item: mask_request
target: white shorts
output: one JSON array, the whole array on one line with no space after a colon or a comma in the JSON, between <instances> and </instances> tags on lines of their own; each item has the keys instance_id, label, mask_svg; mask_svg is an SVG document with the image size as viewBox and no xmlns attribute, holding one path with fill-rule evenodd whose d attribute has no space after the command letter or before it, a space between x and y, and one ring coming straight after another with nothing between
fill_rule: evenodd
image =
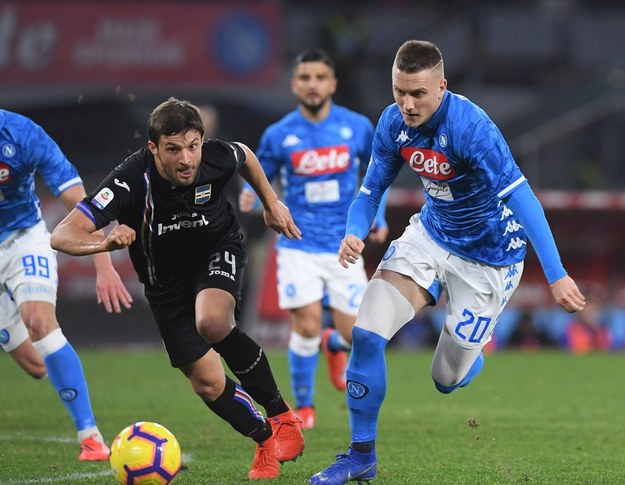
<instances>
[{"instance_id":1,"label":"white shorts","mask_svg":"<svg viewBox=\"0 0 625 485\"><path fill-rule=\"evenodd\" d=\"M490 339L495 326L505 306L519 284L523 269L523 262L503 267L496 267L463 259L445 250L432 240L423 227L417 214L415 215L401 237L391 243L377 269L390 270L408 276L432 295L436 302L444 289L446 296L446 311L445 324L450 334L462 348L482 348Z\"/></svg>"},{"instance_id":2,"label":"white shorts","mask_svg":"<svg viewBox=\"0 0 625 485\"><path fill-rule=\"evenodd\" d=\"M56 305L57 286L58 282L56 253L50 246L50 235L43 220L34 226L22 230L11 236L0 244L0 329L6 328L20 319L18 308L20 304L26 301L45 301Z\"/></svg>"},{"instance_id":3,"label":"white shorts","mask_svg":"<svg viewBox=\"0 0 625 485\"><path fill-rule=\"evenodd\" d=\"M339 264L337 255L332 253L313 253L287 248L277 248L277 273L279 304L281 309L299 308L320 300L327 294L329 306L349 315L356 315L368 280L362 258L347 269Z\"/></svg>"},{"instance_id":4,"label":"white shorts","mask_svg":"<svg viewBox=\"0 0 625 485\"><path fill-rule=\"evenodd\" d=\"M29 338L29 334L25 324L18 315L17 319L4 328L0 328L0 346L4 351L9 352L14 350L25 341ZM0 308L4 308L1 305Z\"/></svg>"}]
</instances>

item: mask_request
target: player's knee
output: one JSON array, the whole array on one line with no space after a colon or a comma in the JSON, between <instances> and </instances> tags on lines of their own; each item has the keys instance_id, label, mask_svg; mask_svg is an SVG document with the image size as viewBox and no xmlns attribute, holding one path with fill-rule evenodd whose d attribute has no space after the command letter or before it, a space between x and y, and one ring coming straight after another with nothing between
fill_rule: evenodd
<instances>
[{"instance_id":1,"label":"player's knee","mask_svg":"<svg viewBox=\"0 0 625 485\"><path fill-rule=\"evenodd\" d=\"M33 341L41 340L59 327L55 313L55 306L48 302L40 301L27 301L20 304L20 314L28 329L31 337Z\"/></svg>"},{"instance_id":2,"label":"player's knee","mask_svg":"<svg viewBox=\"0 0 625 485\"><path fill-rule=\"evenodd\" d=\"M389 339L405 324L414 317L415 311L412 305L400 291L390 283L378 278L374 278L368 285L358 312L357 323L358 326Z\"/></svg>"},{"instance_id":3,"label":"player's knee","mask_svg":"<svg viewBox=\"0 0 625 485\"><path fill-rule=\"evenodd\" d=\"M46 365L42 363L41 365L32 365L25 369L28 374L32 377L37 380L40 380L46 377L47 377L47 370L45 366Z\"/></svg>"},{"instance_id":4,"label":"player's knee","mask_svg":"<svg viewBox=\"0 0 625 485\"><path fill-rule=\"evenodd\" d=\"M212 343L218 342L225 338L232 330L232 326L231 319L226 315L215 313L205 314L196 318L196 326L199 333L207 342Z\"/></svg>"},{"instance_id":5,"label":"player's knee","mask_svg":"<svg viewBox=\"0 0 625 485\"><path fill-rule=\"evenodd\" d=\"M206 402L212 402L221 396L225 388L225 375L209 369L204 370L196 368L191 372L185 372L185 369L181 369L188 377L194 392L203 400Z\"/></svg>"},{"instance_id":6,"label":"player's knee","mask_svg":"<svg viewBox=\"0 0 625 485\"><path fill-rule=\"evenodd\" d=\"M39 380L47 376L47 371L45 363L42 356L35 348L29 339L26 339L17 347L9 352L11 356L20 367L29 375L35 379Z\"/></svg>"}]
</instances>

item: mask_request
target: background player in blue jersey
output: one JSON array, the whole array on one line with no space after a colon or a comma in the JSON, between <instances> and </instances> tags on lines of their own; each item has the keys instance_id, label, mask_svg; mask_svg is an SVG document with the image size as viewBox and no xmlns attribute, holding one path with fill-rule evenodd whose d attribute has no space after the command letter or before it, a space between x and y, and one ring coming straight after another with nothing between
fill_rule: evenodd
<instances>
[{"instance_id":1,"label":"background player in blue jersey","mask_svg":"<svg viewBox=\"0 0 625 485\"><path fill-rule=\"evenodd\" d=\"M315 413L313 403L315 374L321 343L328 360L328 367L333 385L340 390L345 390L346 351L351 347L351 332L367 279L362 261L345 272L335 259L344 233L348 207L357 191L361 171L370 159L373 126L365 116L332 103L337 84L332 60L322 49L308 49L295 58L291 88L299 103L296 109L265 130L257 154L269 180L279 174L286 202L303 234L302 240L290 240L280 236L277 241L277 270L279 306L290 311L293 326L288 346L291 383L300 416L306 429L314 427ZM369 240L383 242L388 234L382 203ZM329 328L322 332L322 300L325 296L337 330ZM251 210L257 197L245 187L240 196L240 209L245 212Z\"/></svg>"},{"instance_id":2,"label":"background player in blue jersey","mask_svg":"<svg viewBox=\"0 0 625 485\"><path fill-rule=\"evenodd\" d=\"M434 354L431 371L435 386L441 393L449 393L470 383L481 370L484 362L482 348L489 341L498 318L520 280L526 248L526 233L535 249L556 302L570 313L584 309L585 298L563 267L550 229L541 206L515 162L500 132L483 110L465 98L448 91L441 52L433 43L422 41L408 41L399 48L392 69L392 86L395 103L385 109L376 128L374 139L372 161L358 195L350 207L346 231L339 253L339 261L346 267L358 261L364 247L364 240L382 194L390 185L403 165L407 164L421 179L427 201L420 213L413 215L403 235L391 243L365 293L353 332L353 348L347 371L347 394L352 440L348 453L337 455L337 462L310 478L309 483L330 485L343 484L350 480L369 481L375 477L377 464L375 450L379 412L386 390L385 347L391 337L420 310L437 302L444 289L446 296L446 319Z\"/></svg>"},{"instance_id":3,"label":"background player in blue jersey","mask_svg":"<svg viewBox=\"0 0 625 485\"><path fill-rule=\"evenodd\" d=\"M85 196L84 187L76 169L66 158L56 143L34 121L15 113L0 109L0 344L26 372L37 378L47 375L75 423L81 445L80 460L108 460L109 452L98 429L91 407L88 389L80 360L74 349L64 336L56 318L57 266L55 253L50 246L50 235L42 218L39 200L35 192L35 173L39 174L55 196L70 210ZM132 299L112 265L109 254L93 256L98 280L96 285L98 301L104 303L107 310L119 312L122 305L129 309Z\"/></svg>"}]
</instances>

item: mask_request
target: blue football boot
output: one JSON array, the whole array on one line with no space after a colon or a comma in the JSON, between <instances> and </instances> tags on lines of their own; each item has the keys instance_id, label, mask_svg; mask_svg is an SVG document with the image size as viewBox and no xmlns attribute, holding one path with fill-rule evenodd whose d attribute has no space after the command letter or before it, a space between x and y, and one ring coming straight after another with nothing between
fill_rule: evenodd
<instances>
[{"instance_id":1,"label":"blue football boot","mask_svg":"<svg viewBox=\"0 0 625 485\"><path fill-rule=\"evenodd\" d=\"M350 481L357 481L359 485L367 483L371 481L375 478L377 467L375 451L367 453L361 453L356 451L350 447L349 451L344 454L336 454L336 462L325 469L312 476L309 480L309 484L322 485L343 485Z\"/></svg>"}]
</instances>

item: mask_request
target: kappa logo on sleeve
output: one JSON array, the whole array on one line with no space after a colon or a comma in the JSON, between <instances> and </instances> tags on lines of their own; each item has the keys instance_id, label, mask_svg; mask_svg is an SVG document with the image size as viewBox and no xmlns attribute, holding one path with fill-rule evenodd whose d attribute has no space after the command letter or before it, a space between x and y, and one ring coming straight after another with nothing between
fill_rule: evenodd
<instances>
[{"instance_id":1,"label":"kappa logo on sleeve","mask_svg":"<svg viewBox=\"0 0 625 485\"><path fill-rule=\"evenodd\" d=\"M92 203L101 210L105 208L114 198L114 194L109 188L105 187L99 191L97 195L92 199Z\"/></svg>"}]
</instances>

